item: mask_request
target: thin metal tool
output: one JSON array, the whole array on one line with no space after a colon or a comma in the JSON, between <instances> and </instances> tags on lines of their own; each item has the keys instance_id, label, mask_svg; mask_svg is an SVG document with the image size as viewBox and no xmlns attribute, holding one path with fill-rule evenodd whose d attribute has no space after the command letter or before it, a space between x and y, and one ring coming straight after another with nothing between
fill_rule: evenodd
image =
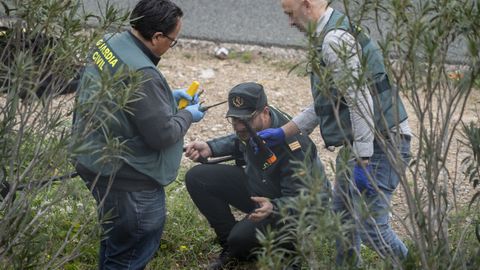
<instances>
[{"instance_id":1,"label":"thin metal tool","mask_svg":"<svg viewBox=\"0 0 480 270\"><path fill-rule=\"evenodd\" d=\"M216 164L228 161L235 160L235 157L232 155L227 155L229 156L215 157L207 158L200 156L195 162L201 163L204 164ZM184 153L186 151L186 147L184 147L183 150Z\"/></svg>"},{"instance_id":2,"label":"thin metal tool","mask_svg":"<svg viewBox=\"0 0 480 270\"><path fill-rule=\"evenodd\" d=\"M220 102L207 106L202 106L201 105L200 110L203 112L207 111L209 109L223 104L227 102L227 100L224 101Z\"/></svg>"}]
</instances>

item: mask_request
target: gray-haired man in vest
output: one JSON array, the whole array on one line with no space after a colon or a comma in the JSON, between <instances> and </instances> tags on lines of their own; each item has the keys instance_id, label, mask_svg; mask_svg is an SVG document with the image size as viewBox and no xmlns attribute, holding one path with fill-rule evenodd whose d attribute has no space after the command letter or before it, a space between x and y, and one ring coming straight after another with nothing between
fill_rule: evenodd
<instances>
[{"instance_id":1,"label":"gray-haired man in vest","mask_svg":"<svg viewBox=\"0 0 480 270\"><path fill-rule=\"evenodd\" d=\"M172 2L167 0L140 0L130 15L131 30L107 35L97 41L90 57L90 63L83 72L77 95L73 133L74 143L88 149L75 156L75 165L78 172L91 190L99 205L100 218L104 232L100 246L99 269L143 269L158 249L166 214L164 186L175 180L181 160L183 145L183 138L192 122L198 122L204 117L197 102L190 101L190 105L181 110L176 109L181 98L193 99L183 90L172 91L163 75L157 68L160 58L167 50L175 45L182 25L182 10ZM121 79L116 78L131 71L138 75L139 82L134 85L134 76ZM135 94L133 99L125 100L126 93L133 90Z\"/></svg>"},{"instance_id":2,"label":"gray-haired man in vest","mask_svg":"<svg viewBox=\"0 0 480 270\"><path fill-rule=\"evenodd\" d=\"M351 233L348 241L337 241L337 264L341 265L348 261L358 265L360 240L378 252L381 256L391 258L395 264L406 257L408 250L389 225L389 214L391 197L399 182L399 174L404 171L409 158L411 132L407 122L407 115L398 94L389 82L383 62L383 57L375 42L357 28L353 29L344 15L328 6L328 0L281 0L282 6L292 26L305 33L309 25L317 26L315 31L318 69L311 73L311 86L314 103L281 128L263 130L259 134L269 145L273 145L298 132L310 133L319 124L322 136L327 147L342 147L337 158L337 168L333 199L334 210L339 213L346 213L345 222L354 222L356 230ZM359 86L352 82L357 81L363 71L373 83ZM389 160L395 154L401 156L402 166L393 166ZM351 156L346 165L347 170L341 170L341 158L346 154ZM360 55L368 57L366 70L361 69ZM368 205L368 215L359 211L362 203ZM344 78L350 78L350 83L345 83ZM342 59L342 51L348 57ZM361 47L361 52L356 50Z\"/></svg>"}]
</instances>

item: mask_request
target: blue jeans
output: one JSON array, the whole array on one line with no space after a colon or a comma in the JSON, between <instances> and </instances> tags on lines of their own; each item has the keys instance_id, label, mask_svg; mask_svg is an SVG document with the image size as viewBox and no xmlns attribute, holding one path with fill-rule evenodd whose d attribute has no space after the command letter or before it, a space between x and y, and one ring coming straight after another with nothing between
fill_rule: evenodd
<instances>
[{"instance_id":1,"label":"blue jeans","mask_svg":"<svg viewBox=\"0 0 480 270\"><path fill-rule=\"evenodd\" d=\"M102 239L100 244L99 261L99 269L143 269L154 255L158 249L166 217L165 200L165 193L163 187L159 187L155 189L132 192L122 191L112 189L106 193L106 189L102 187L95 187L92 193L96 200L99 207L99 218L102 225L103 231Z\"/></svg>"},{"instance_id":2,"label":"blue jeans","mask_svg":"<svg viewBox=\"0 0 480 270\"><path fill-rule=\"evenodd\" d=\"M394 263L406 257L408 251L405 245L391 228L389 218L391 198L399 183L400 178L398 173L403 173L410 159L410 138L406 136L400 138L396 143L394 139L386 140L386 148L375 141L374 145L374 153L369 162L374 167L372 178L379 191L370 196L361 195L355 187L350 176L355 164L355 159L351 157L346 164L341 157L348 149L341 149L336 161L336 180L333 193L333 210L337 213L343 213L343 224L350 225L350 230L343 239L337 240L337 256L336 261L337 265L342 265L348 262L359 265L360 261L360 243L362 242L374 250L382 257L392 259ZM401 156L401 162L390 163L389 158L395 157L395 153Z\"/></svg>"}]
</instances>

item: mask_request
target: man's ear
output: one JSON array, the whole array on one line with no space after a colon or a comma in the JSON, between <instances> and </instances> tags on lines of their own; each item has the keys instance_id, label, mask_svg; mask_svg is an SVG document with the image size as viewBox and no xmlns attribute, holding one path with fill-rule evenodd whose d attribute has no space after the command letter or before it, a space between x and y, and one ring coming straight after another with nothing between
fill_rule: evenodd
<instances>
[{"instance_id":1,"label":"man's ear","mask_svg":"<svg viewBox=\"0 0 480 270\"><path fill-rule=\"evenodd\" d=\"M269 105L266 105L263 110L262 113L262 114L269 115L270 110L268 106Z\"/></svg>"},{"instance_id":2,"label":"man's ear","mask_svg":"<svg viewBox=\"0 0 480 270\"><path fill-rule=\"evenodd\" d=\"M308 9L310 9L312 5L312 4L311 0L302 0L302 4Z\"/></svg>"},{"instance_id":3,"label":"man's ear","mask_svg":"<svg viewBox=\"0 0 480 270\"><path fill-rule=\"evenodd\" d=\"M158 38L162 36L164 34L161 32L156 32L152 35L151 40L152 44L155 45L156 45L157 41L158 43Z\"/></svg>"}]
</instances>

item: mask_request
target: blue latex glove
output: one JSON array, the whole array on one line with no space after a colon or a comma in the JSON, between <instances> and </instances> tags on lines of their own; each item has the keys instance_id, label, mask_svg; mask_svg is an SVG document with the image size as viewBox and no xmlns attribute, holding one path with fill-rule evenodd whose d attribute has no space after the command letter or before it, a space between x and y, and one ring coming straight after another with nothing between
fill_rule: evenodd
<instances>
[{"instance_id":1,"label":"blue latex glove","mask_svg":"<svg viewBox=\"0 0 480 270\"><path fill-rule=\"evenodd\" d=\"M186 107L185 106L185 110L187 110L192 114L193 122L199 122L204 116L204 112L203 112L199 109L201 108L199 103L191 105L190 105Z\"/></svg>"},{"instance_id":2,"label":"blue latex glove","mask_svg":"<svg viewBox=\"0 0 480 270\"><path fill-rule=\"evenodd\" d=\"M193 96L193 98L188 94L187 93L187 88L182 88L184 89L177 89L172 91L172 94L177 105L178 107L178 104L181 99L185 99L189 101L189 105L197 104L199 100L198 93Z\"/></svg>"},{"instance_id":3,"label":"blue latex glove","mask_svg":"<svg viewBox=\"0 0 480 270\"><path fill-rule=\"evenodd\" d=\"M369 177L372 178L373 176L373 167L371 164L367 164L364 169L363 165L358 164L355 164L353 171L353 176L355 184L357 188L361 193L365 193L367 196L371 196L376 194L376 192L377 192L373 186L370 182Z\"/></svg>"},{"instance_id":4,"label":"blue latex glove","mask_svg":"<svg viewBox=\"0 0 480 270\"><path fill-rule=\"evenodd\" d=\"M193 104L198 104L199 102L199 96L198 91L191 99L191 100L190 104L195 105Z\"/></svg>"},{"instance_id":5,"label":"blue latex glove","mask_svg":"<svg viewBox=\"0 0 480 270\"><path fill-rule=\"evenodd\" d=\"M266 143L268 147L272 147L281 144L285 141L285 134L282 128L268 128L257 133Z\"/></svg>"}]
</instances>

